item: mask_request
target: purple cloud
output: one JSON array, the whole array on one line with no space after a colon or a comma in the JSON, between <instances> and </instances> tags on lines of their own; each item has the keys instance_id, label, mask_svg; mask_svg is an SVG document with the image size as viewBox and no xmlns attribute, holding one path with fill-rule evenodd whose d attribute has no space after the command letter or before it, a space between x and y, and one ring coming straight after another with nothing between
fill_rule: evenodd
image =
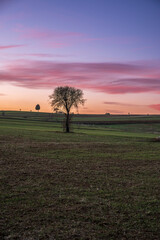
<instances>
[{"instance_id":1,"label":"purple cloud","mask_svg":"<svg viewBox=\"0 0 160 240\"><path fill-rule=\"evenodd\" d=\"M55 39L55 38L57 39L69 37L78 37L83 36L83 34L78 32L58 32L51 30L36 29L28 28L29 29L22 27L24 28L18 28L14 30L18 33L19 33L20 37L24 39Z\"/></svg>"},{"instance_id":2,"label":"purple cloud","mask_svg":"<svg viewBox=\"0 0 160 240\"><path fill-rule=\"evenodd\" d=\"M142 65L119 63L59 63L48 61L17 61L12 63L5 67L3 71L0 71L0 82L10 82L15 85L30 88L53 88L59 85L69 85L79 87L83 89L89 89L97 91L102 92L113 94L138 93L147 92L151 92L151 91L156 93L160 92L160 73L159 68L150 67ZM157 78L149 77L156 75Z\"/></svg>"},{"instance_id":3,"label":"purple cloud","mask_svg":"<svg viewBox=\"0 0 160 240\"><path fill-rule=\"evenodd\" d=\"M67 55L63 54L65 55L61 54L55 54L41 53L32 53L30 54L21 54L21 56L25 56L38 57L47 58L45 57L49 58L51 57L55 57L58 58L56 57L60 58L73 56L74 55L69 55L65 54Z\"/></svg>"},{"instance_id":4,"label":"purple cloud","mask_svg":"<svg viewBox=\"0 0 160 240\"><path fill-rule=\"evenodd\" d=\"M11 48L22 47L27 45L18 44L20 45L16 44L14 45L0 45L0 50L2 50Z\"/></svg>"}]
</instances>

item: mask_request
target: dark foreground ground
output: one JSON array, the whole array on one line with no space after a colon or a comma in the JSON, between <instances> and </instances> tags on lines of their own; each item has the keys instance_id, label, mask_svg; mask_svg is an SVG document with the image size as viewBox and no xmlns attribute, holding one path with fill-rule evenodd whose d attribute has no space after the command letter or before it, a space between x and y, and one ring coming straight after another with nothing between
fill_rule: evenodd
<instances>
[{"instance_id":1,"label":"dark foreground ground","mask_svg":"<svg viewBox=\"0 0 160 240\"><path fill-rule=\"evenodd\" d=\"M54 239L58 240L61 239L67 240L78 239L94 240L107 239L135 239L139 240L160 239L160 142L155 140L156 136L160 135L160 124L135 126L121 126L106 128L75 128L74 133L66 134L62 132L60 126L52 123L33 123L28 121L0 120L0 162L1 166L0 181L1 185L0 206L0 239L20 239L25 240Z\"/></svg>"}]
</instances>

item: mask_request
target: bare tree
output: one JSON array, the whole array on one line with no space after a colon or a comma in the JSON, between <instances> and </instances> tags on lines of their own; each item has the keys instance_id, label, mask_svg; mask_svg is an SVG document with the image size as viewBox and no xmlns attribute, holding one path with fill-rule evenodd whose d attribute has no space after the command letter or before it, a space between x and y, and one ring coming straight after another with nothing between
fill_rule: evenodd
<instances>
[{"instance_id":1,"label":"bare tree","mask_svg":"<svg viewBox=\"0 0 160 240\"><path fill-rule=\"evenodd\" d=\"M67 133L70 132L70 111L73 107L78 109L78 105L82 104L83 105L85 101L84 97L83 99L83 94L82 90L67 86L62 87L62 86L56 88L55 89L52 95L48 96L51 100L51 105L54 109L57 108L63 111L65 114L66 119L65 120L65 129Z\"/></svg>"},{"instance_id":2,"label":"bare tree","mask_svg":"<svg viewBox=\"0 0 160 240\"><path fill-rule=\"evenodd\" d=\"M54 108L54 110L57 114L59 110L58 108Z\"/></svg>"},{"instance_id":3,"label":"bare tree","mask_svg":"<svg viewBox=\"0 0 160 240\"><path fill-rule=\"evenodd\" d=\"M36 109L39 113L40 107L40 105L38 103L35 107L35 111Z\"/></svg>"}]
</instances>

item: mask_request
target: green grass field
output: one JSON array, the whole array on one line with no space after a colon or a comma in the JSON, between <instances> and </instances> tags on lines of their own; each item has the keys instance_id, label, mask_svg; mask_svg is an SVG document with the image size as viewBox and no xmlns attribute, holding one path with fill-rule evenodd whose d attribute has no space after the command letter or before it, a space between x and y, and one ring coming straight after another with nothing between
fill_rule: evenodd
<instances>
[{"instance_id":1,"label":"green grass field","mask_svg":"<svg viewBox=\"0 0 160 240\"><path fill-rule=\"evenodd\" d=\"M73 115L72 116L72 121L76 123L77 122L81 122L79 123L85 122L89 123L100 122L113 122L120 121L118 122L127 121L139 121L140 123L143 121L149 121L147 122L154 121L158 121L160 124L160 115L110 115L110 116L103 114L92 114L94 115L86 114L75 114ZM61 114L52 113L38 112L16 111L0 111L0 118L12 118L24 120L23 119L33 120L39 121L37 120L51 122L63 121L65 115Z\"/></svg>"},{"instance_id":2,"label":"green grass field","mask_svg":"<svg viewBox=\"0 0 160 240\"><path fill-rule=\"evenodd\" d=\"M160 239L160 163L160 142L155 140L160 134L160 123L134 124L123 124L100 126L96 125L73 125L73 133L65 134L60 123L35 120L26 118L22 120L18 119L10 118L11 119L0 118L0 155L1 171L0 176L1 180L0 211L0 239L18 239L22 240L57 239L71 240L78 239L84 240L119 239L156 240Z\"/></svg>"}]
</instances>

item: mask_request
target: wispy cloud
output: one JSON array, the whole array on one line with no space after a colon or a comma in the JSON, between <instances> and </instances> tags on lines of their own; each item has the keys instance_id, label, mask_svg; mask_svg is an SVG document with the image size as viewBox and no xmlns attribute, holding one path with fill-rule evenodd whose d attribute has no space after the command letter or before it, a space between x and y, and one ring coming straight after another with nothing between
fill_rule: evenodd
<instances>
[{"instance_id":1,"label":"wispy cloud","mask_svg":"<svg viewBox=\"0 0 160 240\"><path fill-rule=\"evenodd\" d=\"M34 53L30 54L20 54L24 56L38 57L40 57L44 58L42 57L47 58L45 57L49 58L47 57L53 57L54 55L55 54L51 54L39 53Z\"/></svg>"},{"instance_id":2,"label":"wispy cloud","mask_svg":"<svg viewBox=\"0 0 160 240\"><path fill-rule=\"evenodd\" d=\"M74 43L87 42L100 41L108 43L113 43L117 45L117 44L124 45L139 41L137 38L124 36L124 37L117 36L109 37L107 36L101 37L90 36L81 32L66 31L64 32L59 31L55 31L51 29L33 28L27 28L21 25L18 25L14 30L19 36L20 39L27 40L37 40L45 42L47 41L47 47L57 48L67 46Z\"/></svg>"},{"instance_id":3,"label":"wispy cloud","mask_svg":"<svg viewBox=\"0 0 160 240\"><path fill-rule=\"evenodd\" d=\"M42 43L45 47L50 48L60 48L65 47L69 45L77 40L78 42L82 37L83 39L84 34L79 32L66 31L66 32L59 32L49 29L42 29L26 28L23 26L19 26L13 30L18 34L19 39L22 39L26 41L28 40L37 41L38 40L41 45Z\"/></svg>"},{"instance_id":4,"label":"wispy cloud","mask_svg":"<svg viewBox=\"0 0 160 240\"><path fill-rule=\"evenodd\" d=\"M48 58L57 58L55 59L59 58L63 58L74 57L77 55L69 54L60 54L44 53L36 53L32 52L34 53L14 53L14 56L13 54L9 54L9 56L19 57L23 58L21 57L25 58L23 57L29 57L31 59L32 59L31 57L34 57L40 59L45 58L43 59Z\"/></svg>"},{"instance_id":5,"label":"wispy cloud","mask_svg":"<svg viewBox=\"0 0 160 240\"><path fill-rule=\"evenodd\" d=\"M109 105L113 105L126 106L138 106L135 104L126 103L116 102L112 102L106 101L102 103L105 103L103 104Z\"/></svg>"},{"instance_id":6,"label":"wispy cloud","mask_svg":"<svg viewBox=\"0 0 160 240\"><path fill-rule=\"evenodd\" d=\"M50 58L54 57L59 58L70 57L74 55L71 55L67 54L69 55L65 54L56 54L42 53L31 53L29 54L20 54L22 55L18 54L20 56L26 56L37 57L46 58Z\"/></svg>"},{"instance_id":7,"label":"wispy cloud","mask_svg":"<svg viewBox=\"0 0 160 240\"><path fill-rule=\"evenodd\" d=\"M152 92L156 93L160 92L160 73L159 69L151 66L149 67L144 65L120 63L59 63L48 61L24 61L20 60L9 64L5 66L4 70L0 72L0 82L10 82L15 85L30 88L53 88L58 85L69 85L85 89L89 89L101 92L112 94L141 93L146 92ZM154 76L155 72L157 77L153 78L149 77L149 74Z\"/></svg>"},{"instance_id":8,"label":"wispy cloud","mask_svg":"<svg viewBox=\"0 0 160 240\"><path fill-rule=\"evenodd\" d=\"M21 44L15 44L13 45L0 45L0 50L2 50L12 48L23 47L27 45Z\"/></svg>"},{"instance_id":9,"label":"wispy cloud","mask_svg":"<svg viewBox=\"0 0 160 240\"><path fill-rule=\"evenodd\" d=\"M26 39L36 39L40 40L45 39L57 39L69 37L78 37L83 36L83 34L78 32L69 32L71 31L65 32L59 32L51 30L38 29L28 28L21 27L17 27L15 30L19 35L21 38Z\"/></svg>"},{"instance_id":10,"label":"wispy cloud","mask_svg":"<svg viewBox=\"0 0 160 240\"><path fill-rule=\"evenodd\" d=\"M46 47L55 48L61 48L69 45L69 43L62 42L58 42L52 41L53 42L48 42L46 43Z\"/></svg>"},{"instance_id":11,"label":"wispy cloud","mask_svg":"<svg viewBox=\"0 0 160 240\"><path fill-rule=\"evenodd\" d=\"M126 36L122 37L118 36L108 37L87 37L87 36L83 38L82 41L90 42L91 41L102 41L108 43L120 44L121 45L132 44L140 40L136 37L128 37Z\"/></svg>"},{"instance_id":12,"label":"wispy cloud","mask_svg":"<svg viewBox=\"0 0 160 240\"><path fill-rule=\"evenodd\" d=\"M153 104L148 106L151 108L159 111L160 111L160 104Z\"/></svg>"}]
</instances>

